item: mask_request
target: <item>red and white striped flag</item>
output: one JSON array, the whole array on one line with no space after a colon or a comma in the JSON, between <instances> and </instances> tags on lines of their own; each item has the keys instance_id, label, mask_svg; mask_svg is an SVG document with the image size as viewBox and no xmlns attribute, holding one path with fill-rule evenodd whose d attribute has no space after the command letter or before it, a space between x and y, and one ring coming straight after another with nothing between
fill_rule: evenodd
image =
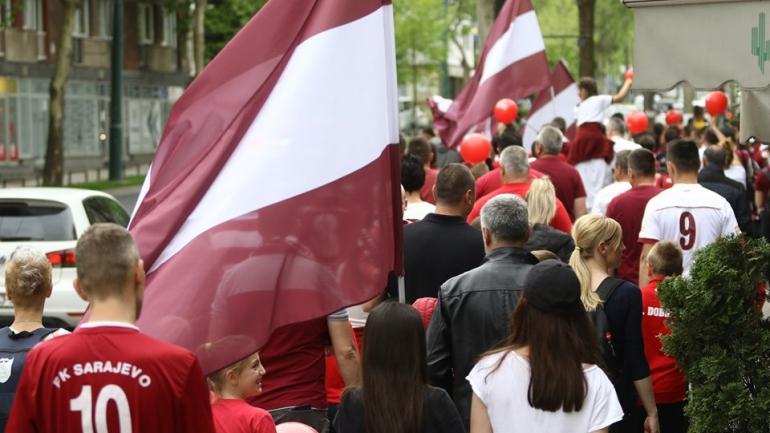
<instances>
[{"instance_id":1,"label":"red and white striped flag","mask_svg":"<svg viewBox=\"0 0 770 433\"><path fill-rule=\"evenodd\" d=\"M576 113L576 108L580 101L577 85L561 59L555 66L551 75L551 85L539 93L534 102L523 128L523 142L525 149L530 150L532 144L543 126L549 123L556 117L562 117L565 121L567 128L566 134L569 139L573 138L576 127L575 123Z\"/></svg>"},{"instance_id":2,"label":"red and white striped flag","mask_svg":"<svg viewBox=\"0 0 770 433\"><path fill-rule=\"evenodd\" d=\"M149 273L139 326L149 334L198 352L205 371L211 372L258 350L280 326L323 316L374 297L386 286L387 272L401 269L401 203L399 181L397 92L392 10L391 0L285 0L268 2L194 81L173 108L130 225Z\"/></svg>"},{"instance_id":3,"label":"red and white striped flag","mask_svg":"<svg viewBox=\"0 0 770 433\"><path fill-rule=\"evenodd\" d=\"M491 116L496 103L502 98L518 99L531 95L549 85L549 71L545 51L545 47L537 18L531 0L508 0L501 10L487 38L475 73L446 112L434 108L434 125L445 144L449 147L456 147L469 130Z\"/></svg>"}]
</instances>

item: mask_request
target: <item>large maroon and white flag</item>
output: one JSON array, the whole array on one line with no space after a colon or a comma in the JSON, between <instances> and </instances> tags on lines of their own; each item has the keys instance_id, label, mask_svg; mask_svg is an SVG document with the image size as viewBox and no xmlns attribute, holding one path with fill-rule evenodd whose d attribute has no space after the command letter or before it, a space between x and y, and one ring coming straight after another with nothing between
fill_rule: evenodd
<instances>
[{"instance_id":1,"label":"large maroon and white flag","mask_svg":"<svg viewBox=\"0 0 770 433\"><path fill-rule=\"evenodd\" d=\"M556 116L564 119L567 126L567 138L573 138L576 127L575 123L576 117L576 108L580 101L577 85L561 59L555 66L551 76L551 85L539 93L534 102L523 128L523 144L528 151L543 126L551 122Z\"/></svg>"},{"instance_id":2,"label":"large maroon and white flag","mask_svg":"<svg viewBox=\"0 0 770 433\"><path fill-rule=\"evenodd\" d=\"M274 330L284 325L316 318L376 296L386 285L388 271L400 270L401 216L398 151L398 113L392 9L391 0L271 0L207 66L174 106L129 227L137 241L148 275L140 327L149 334L197 351L206 372L214 371L259 349Z\"/></svg>"},{"instance_id":3,"label":"large maroon and white flag","mask_svg":"<svg viewBox=\"0 0 770 433\"><path fill-rule=\"evenodd\" d=\"M469 130L490 117L497 102L502 98L518 99L533 94L549 85L549 71L545 51L545 47L537 18L531 0L508 0L501 10L487 38L475 73L445 113L434 108L434 124L444 143L451 147L456 147Z\"/></svg>"}]
</instances>

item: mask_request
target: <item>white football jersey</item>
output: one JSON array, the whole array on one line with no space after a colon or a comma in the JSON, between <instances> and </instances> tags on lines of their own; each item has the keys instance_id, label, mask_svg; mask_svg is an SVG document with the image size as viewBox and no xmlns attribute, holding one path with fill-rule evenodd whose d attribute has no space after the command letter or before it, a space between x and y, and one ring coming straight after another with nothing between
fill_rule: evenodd
<instances>
[{"instance_id":1,"label":"white football jersey","mask_svg":"<svg viewBox=\"0 0 770 433\"><path fill-rule=\"evenodd\" d=\"M684 275L689 275L693 253L703 247L713 242L719 237L740 233L734 213L729 203L720 195L697 184L677 184L653 197L646 206L639 235L639 242L653 242L663 240L670 240L682 247Z\"/></svg>"}]
</instances>

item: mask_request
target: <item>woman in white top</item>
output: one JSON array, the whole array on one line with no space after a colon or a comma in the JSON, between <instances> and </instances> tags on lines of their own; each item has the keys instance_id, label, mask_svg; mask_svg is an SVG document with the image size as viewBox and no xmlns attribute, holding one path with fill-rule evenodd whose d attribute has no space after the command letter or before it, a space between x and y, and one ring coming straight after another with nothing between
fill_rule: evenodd
<instances>
[{"instance_id":1,"label":"woman in white top","mask_svg":"<svg viewBox=\"0 0 770 433\"><path fill-rule=\"evenodd\" d=\"M435 211L435 206L422 200L420 193L425 181L425 170L421 161L410 155L405 155L402 160L401 165L401 175L402 185L406 194L406 208L404 212L403 219L411 222L423 219L426 215Z\"/></svg>"},{"instance_id":2,"label":"woman in white top","mask_svg":"<svg viewBox=\"0 0 770 433\"><path fill-rule=\"evenodd\" d=\"M512 316L512 334L504 347L487 354L478 362L467 377L473 390L470 433L526 432L571 433L608 432L607 427L623 418L623 412L612 384L604 372L595 365L601 362L601 353L593 328L580 300L580 284L577 277L568 265L555 260L546 260L534 266L526 277L523 295Z\"/></svg>"}]
</instances>

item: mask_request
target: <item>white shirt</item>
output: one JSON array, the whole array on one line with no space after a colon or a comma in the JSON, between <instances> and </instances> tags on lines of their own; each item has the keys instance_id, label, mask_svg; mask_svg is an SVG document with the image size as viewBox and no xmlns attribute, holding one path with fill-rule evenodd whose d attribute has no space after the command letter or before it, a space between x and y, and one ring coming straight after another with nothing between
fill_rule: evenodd
<instances>
[{"instance_id":1,"label":"white shirt","mask_svg":"<svg viewBox=\"0 0 770 433\"><path fill-rule=\"evenodd\" d=\"M746 171L744 167L739 163L737 164L733 164L728 168L724 170L725 176L742 184L745 189L746 185Z\"/></svg>"},{"instance_id":2,"label":"white shirt","mask_svg":"<svg viewBox=\"0 0 770 433\"><path fill-rule=\"evenodd\" d=\"M669 189L663 191L649 201L645 210L639 235L640 241L650 241L669 240L679 244L683 251L683 260L684 276L689 275L693 253L715 241L719 237L740 233L734 213L728 202L720 195L697 184L675 184Z\"/></svg>"},{"instance_id":3,"label":"white shirt","mask_svg":"<svg viewBox=\"0 0 770 433\"><path fill-rule=\"evenodd\" d=\"M623 418L623 412L612 384L604 372L594 365L584 369L587 386L587 393L582 407L579 412L566 413L561 410L554 412L548 412L531 407L527 398L531 373L529 363L514 351L497 353L484 357L476 364L467 377L473 391L486 406L492 429L496 433L532 433L537 432L560 433L582 433L591 432L605 428ZM499 369L494 369L505 354Z\"/></svg>"},{"instance_id":4,"label":"white shirt","mask_svg":"<svg viewBox=\"0 0 770 433\"><path fill-rule=\"evenodd\" d=\"M617 196L631 189L631 186L629 182L614 182L598 191L594 199L593 204L591 209L591 213L605 216L609 203Z\"/></svg>"},{"instance_id":5,"label":"white shirt","mask_svg":"<svg viewBox=\"0 0 770 433\"><path fill-rule=\"evenodd\" d=\"M586 193L586 205L587 209L592 209L595 198L598 192L605 186L612 182L612 170L609 164L602 158L597 158L581 162L575 165L575 169L578 171Z\"/></svg>"},{"instance_id":6,"label":"white shirt","mask_svg":"<svg viewBox=\"0 0 770 433\"><path fill-rule=\"evenodd\" d=\"M601 123L604 119L604 112L612 103L612 96L608 95L598 95L587 98L578 105L576 116L578 126L587 122L594 122Z\"/></svg>"},{"instance_id":7,"label":"white shirt","mask_svg":"<svg viewBox=\"0 0 770 433\"><path fill-rule=\"evenodd\" d=\"M613 149L614 153L616 154L622 151L628 150L632 151L641 148L642 146L633 141L626 139L622 137L617 136L609 138L614 142Z\"/></svg>"},{"instance_id":8,"label":"white shirt","mask_svg":"<svg viewBox=\"0 0 770 433\"><path fill-rule=\"evenodd\" d=\"M408 203L403 215L404 220L422 220L426 215L435 211L435 206L428 202L423 202L416 203Z\"/></svg>"}]
</instances>

